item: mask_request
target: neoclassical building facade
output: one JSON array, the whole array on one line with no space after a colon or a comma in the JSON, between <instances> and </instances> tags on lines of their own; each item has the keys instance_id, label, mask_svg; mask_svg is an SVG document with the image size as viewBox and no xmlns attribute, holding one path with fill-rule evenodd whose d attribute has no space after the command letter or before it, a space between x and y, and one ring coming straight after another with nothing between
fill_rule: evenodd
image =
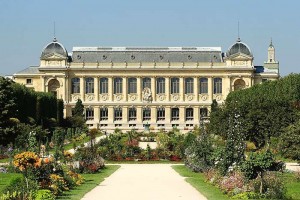
<instances>
[{"instance_id":1,"label":"neoclassical building facade","mask_svg":"<svg viewBox=\"0 0 300 200\"><path fill-rule=\"evenodd\" d=\"M111 131L117 128L124 130L136 129L143 130L146 123L150 125L150 129L155 130L163 129L168 130L175 126L180 129L187 131L200 124L200 120L209 115L210 107L215 98L219 104L223 102L231 91L247 88L267 80L274 80L279 78L279 64L275 58L275 50L272 41L268 48L268 60L261 66L253 66L254 57L249 47L239 39L229 48L227 52L223 53L220 47L162 47L156 48L106 47L73 47L72 53L68 53L64 46L55 39L46 45L41 54L39 66L33 66L14 74L14 80L38 91L51 92L59 98L63 99L65 103L65 115L70 116L77 100L81 99L85 108L85 114L88 126L105 130Z\"/></svg>"}]
</instances>

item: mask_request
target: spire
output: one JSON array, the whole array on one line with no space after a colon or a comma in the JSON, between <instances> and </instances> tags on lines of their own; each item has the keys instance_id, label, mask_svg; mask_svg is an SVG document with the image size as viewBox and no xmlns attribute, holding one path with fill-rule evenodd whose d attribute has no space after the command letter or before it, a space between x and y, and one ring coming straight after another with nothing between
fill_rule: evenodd
<instances>
[{"instance_id":1,"label":"spire","mask_svg":"<svg viewBox=\"0 0 300 200\"><path fill-rule=\"evenodd\" d=\"M274 47L272 41L272 36L271 39L269 47Z\"/></svg>"},{"instance_id":2,"label":"spire","mask_svg":"<svg viewBox=\"0 0 300 200\"><path fill-rule=\"evenodd\" d=\"M239 20L238 22L238 37L237 42L241 42L240 35Z\"/></svg>"},{"instance_id":3,"label":"spire","mask_svg":"<svg viewBox=\"0 0 300 200\"><path fill-rule=\"evenodd\" d=\"M53 42L57 42L56 35L56 31L55 20L54 23L54 28L53 26L54 30L53 33L54 37Z\"/></svg>"}]
</instances>

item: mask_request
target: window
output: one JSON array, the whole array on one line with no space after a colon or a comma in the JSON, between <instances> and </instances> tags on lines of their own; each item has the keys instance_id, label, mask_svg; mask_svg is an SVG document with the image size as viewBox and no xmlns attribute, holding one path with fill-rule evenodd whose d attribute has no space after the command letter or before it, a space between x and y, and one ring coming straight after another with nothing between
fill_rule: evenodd
<instances>
[{"instance_id":1,"label":"window","mask_svg":"<svg viewBox=\"0 0 300 200\"><path fill-rule=\"evenodd\" d=\"M94 78L88 77L90 78L87 78L85 79L86 89L85 93L94 93Z\"/></svg>"},{"instance_id":2,"label":"window","mask_svg":"<svg viewBox=\"0 0 300 200\"><path fill-rule=\"evenodd\" d=\"M179 92L179 78L171 78L171 94L178 94Z\"/></svg>"},{"instance_id":3,"label":"window","mask_svg":"<svg viewBox=\"0 0 300 200\"><path fill-rule=\"evenodd\" d=\"M78 78L72 78L71 81L71 90L72 94L75 93L80 93L80 79Z\"/></svg>"},{"instance_id":4,"label":"window","mask_svg":"<svg viewBox=\"0 0 300 200\"><path fill-rule=\"evenodd\" d=\"M157 111L157 121L161 121L165 120L165 108L158 108Z\"/></svg>"},{"instance_id":5,"label":"window","mask_svg":"<svg viewBox=\"0 0 300 200\"><path fill-rule=\"evenodd\" d=\"M143 111L143 121L150 121L151 119L151 109L149 108L144 108Z\"/></svg>"},{"instance_id":6,"label":"window","mask_svg":"<svg viewBox=\"0 0 300 200\"><path fill-rule=\"evenodd\" d=\"M192 121L193 119L193 108L186 108L186 121Z\"/></svg>"},{"instance_id":7,"label":"window","mask_svg":"<svg viewBox=\"0 0 300 200\"><path fill-rule=\"evenodd\" d=\"M207 94L208 92L208 79L206 78L200 78L200 89L199 93L202 94Z\"/></svg>"},{"instance_id":8,"label":"window","mask_svg":"<svg viewBox=\"0 0 300 200\"><path fill-rule=\"evenodd\" d=\"M179 108L172 108L171 113L171 121L174 121L179 120Z\"/></svg>"},{"instance_id":9,"label":"window","mask_svg":"<svg viewBox=\"0 0 300 200\"><path fill-rule=\"evenodd\" d=\"M26 79L26 84L32 84L32 79Z\"/></svg>"},{"instance_id":10,"label":"window","mask_svg":"<svg viewBox=\"0 0 300 200\"><path fill-rule=\"evenodd\" d=\"M164 94L165 92L165 79L163 78L158 78L157 81L157 94Z\"/></svg>"},{"instance_id":11,"label":"window","mask_svg":"<svg viewBox=\"0 0 300 200\"><path fill-rule=\"evenodd\" d=\"M194 82L193 78L186 78L185 81L185 94L192 94L194 90Z\"/></svg>"},{"instance_id":12,"label":"window","mask_svg":"<svg viewBox=\"0 0 300 200\"><path fill-rule=\"evenodd\" d=\"M87 108L86 111L86 120L94 120L94 109L92 108Z\"/></svg>"},{"instance_id":13,"label":"window","mask_svg":"<svg viewBox=\"0 0 300 200\"><path fill-rule=\"evenodd\" d=\"M114 121L121 121L122 119L122 108L115 108L114 111Z\"/></svg>"},{"instance_id":14,"label":"window","mask_svg":"<svg viewBox=\"0 0 300 200\"><path fill-rule=\"evenodd\" d=\"M135 78L129 78L128 81L128 94L132 94L132 93L136 94L137 92L137 79Z\"/></svg>"},{"instance_id":15,"label":"window","mask_svg":"<svg viewBox=\"0 0 300 200\"><path fill-rule=\"evenodd\" d=\"M129 121L135 121L136 119L136 117L137 113L136 108L129 108L129 114L128 112L129 116Z\"/></svg>"},{"instance_id":16,"label":"window","mask_svg":"<svg viewBox=\"0 0 300 200\"><path fill-rule=\"evenodd\" d=\"M100 78L100 94L107 94L108 92L108 78Z\"/></svg>"},{"instance_id":17,"label":"window","mask_svg":"<svg viewBox=\"0 0 300 200\"><path fill-rule=\"evenodd\" d=\"M207 117L208 115L208 109L206 108L200 108L200 117Z\"/></svg>"},{"instance_id":18,"label":"window","mask_svg":"<svg viewBox=\"0 0 300 200\"><path fill-rule=\"evenodd\" d=\"M262 82L264 82L268 81L268 79L264 78L263 77Z\"/></svg>"},{"instance_id":19,"label":"window","mask_svg":"<svg viewBox=\"0 0 300 200\"><path fill-rule=\"evenodd\" d=\"M151 79L146 77L147 78L143 78L143 89L146 88L150 88L151 90Z\"/></svg>"},{"instance_id":20,"label":"window","mask_svg":"<svg viewBox=\"0 0 300 200\"><path fill-rule=\"evenodd\" d=\"M100 121L103 121L108 120L108 108L100 108Z\"/></svg>"},{"instance_id":21,"label":"window","mask_svg":"<svg viewBox=\"0 0 300 200\"><path fill-rule=\"evenodd\" d=\"M114 94L118 94L122 93L122 78L115 78L114 81Z\"/></svg>"},{"instance_id":22,"label":"window","mask_svg":"<svg viewBox=\"0 0 300 200\"><path fill-rule=\"evenodd\" d=\"M222 79L220 78L214 78L214 94L221 94L222 92Z\"/></svg>"}]
</instances>

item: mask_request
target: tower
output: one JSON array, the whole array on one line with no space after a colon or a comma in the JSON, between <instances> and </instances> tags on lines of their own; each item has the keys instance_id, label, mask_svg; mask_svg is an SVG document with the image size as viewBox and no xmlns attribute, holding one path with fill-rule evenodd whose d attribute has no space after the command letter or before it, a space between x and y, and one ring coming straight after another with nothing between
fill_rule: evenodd
<instances>
[{"instance_id":1,"label":"tower","mask_svg":"<svg viewBox=\"0 0 300 200\"><path fill-rule=\"evenodd\" d=\"M269 46L268 49L268 61L266 62L271 63L276 63L275 56L275 49L272 42L272 38Z\"/></svg>"},{"instance_id":2,"label":"tower","mask_svg":"<svg viewBox=\"0 0 300 200\"><path fill-rule=\"evenodd\" d=\"M279 74L279 63L280 62L276 61L275 54L275 48L273 44L272 40L272 38L269 46L268 49L268 58L266 62L264 62L264 66L265 72L274 72Z\"/></svg>"}]
</instances>

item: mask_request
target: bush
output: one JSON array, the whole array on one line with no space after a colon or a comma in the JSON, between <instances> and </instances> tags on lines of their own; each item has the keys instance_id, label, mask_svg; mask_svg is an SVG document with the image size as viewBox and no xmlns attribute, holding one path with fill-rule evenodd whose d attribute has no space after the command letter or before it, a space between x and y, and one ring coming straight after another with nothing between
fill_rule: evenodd
<instances>
[{"instance_id":1,"label":"bush","mask_svg":"<svg viewBox=\"0 0 300 200\"><path fill-rule=\"evenodd\" d=\"M232 199L243 199L247 200L250 199L259 199L260 197L261 196L257 193L253 192L242 192L242 193L234 195L234 196L230 198Z\"/></svg>"},{"instance_id":2,"label":"bush","mask_svg":"<svg viewBox=\"0 0 300 200\"><path fill-rule=\"evenodd\" d=\"M244 182L244 177L241 172L236 171L232 171L228 176L224 176L219 185L221 189L227 193L231 192L235 193L239 193L243 190ZM236 192L233 191L235 190Z\"/></svg>"},{"instance_id":3,"label":"bush","mask_svg":"<svg viewBox=\"0 0 300 200\"><path fill-rule=\"evenodd\" d=\"M283 180L282 179L280 176L278 176L277 172L266 172L264 176L263 180L262 197L263 197L267 199L284 199L286 191ZM261 180L262 179L258 178L253 180L249 183L252 185L254 192L259 193L260 193L261 181Z\"/></svg>"},{"instance_id":4,"label":"bush","mask_svg":"<svg viewBox=\"0 0 300 200\"><path fill-rule=\"evenodd\" d=\"M36 194L35 200L55 200L55 197L50 190L38 190Z\"/></svg>"}]
</instances>

